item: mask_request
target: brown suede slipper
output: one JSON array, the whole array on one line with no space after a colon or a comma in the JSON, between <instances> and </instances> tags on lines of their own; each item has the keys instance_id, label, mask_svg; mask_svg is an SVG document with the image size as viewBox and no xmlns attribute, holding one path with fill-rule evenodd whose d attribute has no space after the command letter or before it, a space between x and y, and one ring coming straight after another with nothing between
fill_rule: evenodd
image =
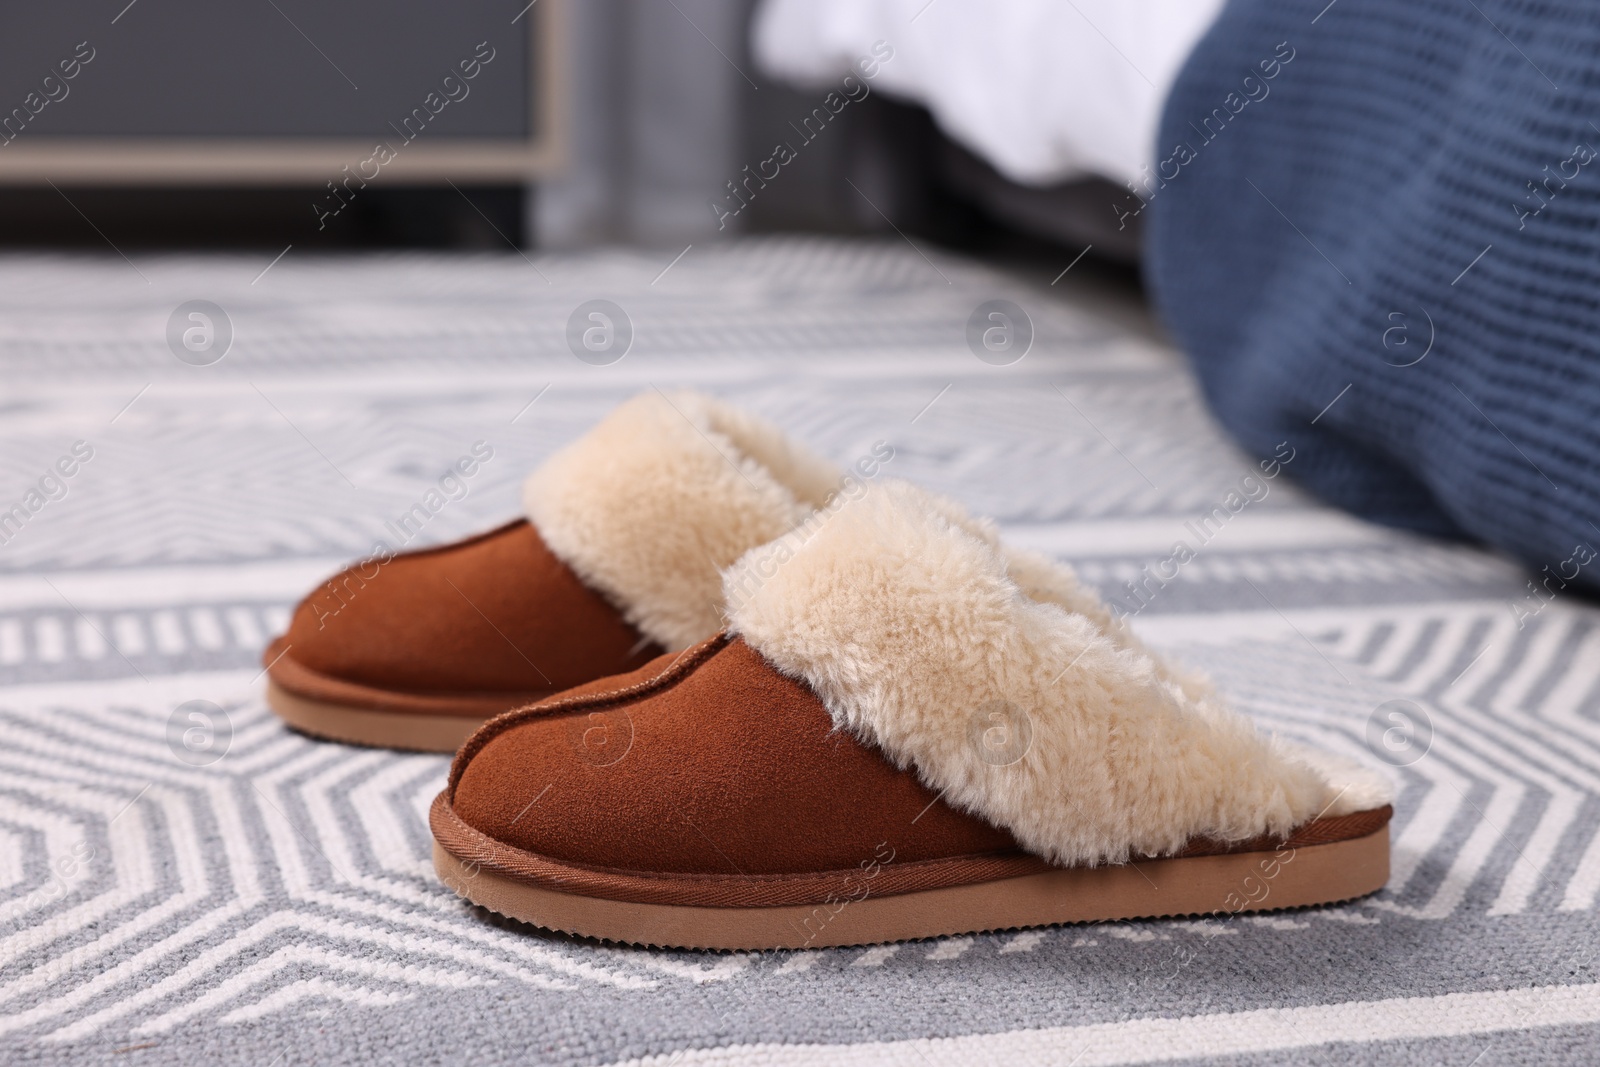
<instances>
[{"instance_id":1,"label":"brown suede slipper","mask_svg":"<svg viewBox=\"0 0 1600 1067\"><path fill-rule=\"evenodd\" d=\"M471 901L517 920L585 936L665 947L760 949L858 944L1065 922L1263 910L1342 901L1378 890L1388 878L1389 783L1347 759L1263 737L1202 681L1168 671L1119 626L1096 624L1104 609L1061 567L1005 547L951 503L900 483L886 483L832 507L738 561L724 576L730 631L635 671L493 719L464 745L431 812L436 867L443 881Z\"/></svg>"},{"instance_id":2,"label":"brown suede slipper","mask_svg":"<svg viewBox=\"0 0 1600 1067\"><path fill-rule=\"evenodd\" d=\"M530 475L523 490L527 518L454 544L396 555L384 544L368 559L337 574L299 603L287 631L266 649L268 703L287 724L317 737L396 748L451 752L490 716L596 679L635 669L667 649L682 649L716 632L723 623L719 569L785 532L826 502L840 485L839 471L786 440L775 427L698 394L650 392L629 401Z\"/></svg>"}]
</instances>

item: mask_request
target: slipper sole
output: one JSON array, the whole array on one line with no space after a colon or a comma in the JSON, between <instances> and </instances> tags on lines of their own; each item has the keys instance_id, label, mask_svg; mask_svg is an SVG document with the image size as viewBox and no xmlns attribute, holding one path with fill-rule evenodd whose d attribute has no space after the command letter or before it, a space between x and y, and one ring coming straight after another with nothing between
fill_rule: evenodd
<instances>
[{"instance_id":1,"label":"slipper sole","mask_svg":"<svg viewBox=\"0 0 1600 1067\"><path fill-rule=\"evenodd\" d=\"M580 894L508 877L482 864L461 859L435 840L433 864L442 881L461 897L498 914L545 929L621 943L662 948L730 950L795 949L861 945L1018 928L1134 919L1186 916L1211 917L1344 902L1382 889L1390 874L1388 822L1372 833L1342 840L1280 849L1172 858L1089 868L1057 868L1013 877L879 896L869 894L791 905L730 907L627 901ZM586 872L573 868L574 882Z\"/></svg>"},{"instance_id":2,"label":"slipper sole","mask_svg":"<svg viewBox=\"0 0 1600 1067\"><path fill-rule=\"evenodd\" d=\"M308 698L288 691L269 679L266 686L266 699L270 707L286 724L303 733L325 740L412 751L452 754L491 716L436 715L414 712L395 712L355 707Z\"/></svg>"}]
</instances>

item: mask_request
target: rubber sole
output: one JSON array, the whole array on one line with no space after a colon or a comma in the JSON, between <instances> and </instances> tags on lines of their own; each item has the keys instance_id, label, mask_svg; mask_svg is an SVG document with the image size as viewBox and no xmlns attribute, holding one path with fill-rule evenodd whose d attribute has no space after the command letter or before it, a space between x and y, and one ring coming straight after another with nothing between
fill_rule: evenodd
<instances>
[{"instance_id":1,"label":"rubber sole","mask_svg":"<svg viewBox=\"0 0 1600 1067\"><path fill-rule=\"evenodd\" d=\"M732 950L793 949L872 944L1016 928L1140 918L1224 915L1335 903L1364 896L1382 888L1390 876L1388 825L1366 836L1269 852L1248 852L1145 861L1137 864L1091 868L1063 868L996 881L818 904L765 907L710 907L626 902L576 894L518 881L461 860L435 842L433 863L442 881L464 899L507 917L551 930L622 943L665 948Z\"/></svg>"},{"instance_id":2,"label":"rubber sole","mask_svg":"<svg viewBox=\"0 0 1600 1067\"><path fill-rule=\"evenodd\" d=\"M269 678L266 688L266 700L277 715L296 730L323 739L386 748L453 754L489 717L434 715L414 712L389 712L347 706L303 697L283 689Z\"/></svg>"}]
</instances>

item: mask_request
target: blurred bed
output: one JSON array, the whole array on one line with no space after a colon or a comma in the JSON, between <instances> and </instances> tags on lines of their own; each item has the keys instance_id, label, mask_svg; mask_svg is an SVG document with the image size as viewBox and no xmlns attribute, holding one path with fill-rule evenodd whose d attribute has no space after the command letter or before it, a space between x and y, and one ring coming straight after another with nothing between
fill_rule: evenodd
<instances>
[{"instance_id":1,"label":"blurred bed","mask_svg":"<svg viewBox=\"0 0 1600 1067\"><path fill-rule=\"evenodd\" d=\"M1070 246L1092 245L1097 255L1125 262L1138 260L1141 204L1131 191L1149 171L1162 105L1180 66L1222 7L1222 0L1083 0L1066 4L1029 0L979 4L945 0L763 0L755 12L751 44L759 69L780 81L815 92L827 91L846 77L868 78L871 89L926 111L938 133L921 153L900 164L1013 229ZM1049 41L1049 48L1018 47L1028 41Z\"/></svg>"}]
</instances>

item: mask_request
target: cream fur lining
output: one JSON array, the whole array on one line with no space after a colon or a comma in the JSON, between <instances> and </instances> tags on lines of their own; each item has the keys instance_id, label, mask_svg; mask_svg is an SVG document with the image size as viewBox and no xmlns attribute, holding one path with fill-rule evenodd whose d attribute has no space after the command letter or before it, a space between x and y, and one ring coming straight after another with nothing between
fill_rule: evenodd
<instances>
[{"instance_id":1,"label":"cream fur lining","mask_svg":"<svg viewBox=\"0 0 1600 1067\"><path fill-rule=\"evenodd\" d=\"M839 725L876 746L951 802L1010 830L1025 847L1061 864L1097 864L1172 853L1199 834L1236 842L1264 833L1283 834L1311 818L1373 808L1388 802L1387 780L1339 757L1308 753L1258 734L1250 720L1225 708L1206 682L1165 668L1067 569L1035 554L1004 551L991 525L974 522L956 504L901 482L885 481L772 544L752 550L724 574L731 627L779 669L809 683Z\"/></svg>"},{"instance_id":2,"label":"cream fur lining","mask_svg":"<svg viewBox=\"0 0 1600 1067\"><path fill-rule=\"evenodd\" d=\"M723 623L719 572L748 550L788 532L839 487L840 471L786 439L776 427L702 394L650 391L625 402L581 438L554 455L524 482L524 509L550 549L591 587L607 596L642 633L670 650L685 647L716 633Z\"/></svg>"}]
</instances>

